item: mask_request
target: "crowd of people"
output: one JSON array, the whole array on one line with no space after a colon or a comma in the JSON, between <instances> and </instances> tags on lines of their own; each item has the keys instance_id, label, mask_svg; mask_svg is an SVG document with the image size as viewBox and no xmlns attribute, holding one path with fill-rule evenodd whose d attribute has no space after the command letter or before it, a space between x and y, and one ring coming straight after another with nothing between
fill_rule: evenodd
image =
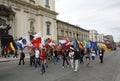
<instances>
[{"instance_id":1,"label":"crowd of people","mask_svg":"<svg viewBox=\"0 0 120 81\"><path fill-rule=\"evenodd\" d=\"M30 59L29 63L31 68L33 66L37 68L38 67L42 68L41 69L41 72L42 74L46 72L46 70L44 69L48 68L48 64L51 63L56 64L60 64L61 59L62 61L62 68L63 68L67 67L65 66L73 68L75 72L78 71L79 65L79 63L83 64L83 63L87 65L85 66L89 66L90 62L89 64L89 60L94 60L96 55L94 51L93 52L92 48L86 48L82 49L74 48L70 47L70 49L52 49L54 48L47 49L43 47L41 48L34 49L32 48L28 48L29 50ZM100 59L100 63L103 63L103 58L105 50L103 48L99 48L98 51L98 55ZM19 65L21 65L21 61L23 61L23 65L25 64L24 57L25 59L25 55L23 51L20 51L20 58ZM84 59L85 57L85 61Z\"/></svg>"}]
</instances>

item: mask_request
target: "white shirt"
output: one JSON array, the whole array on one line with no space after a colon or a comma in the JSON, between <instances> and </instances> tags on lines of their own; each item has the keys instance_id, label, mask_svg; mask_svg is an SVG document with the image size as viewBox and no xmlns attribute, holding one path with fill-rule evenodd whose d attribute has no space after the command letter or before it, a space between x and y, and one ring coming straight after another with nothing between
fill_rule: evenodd
<instances>
[{"instance_id":1,"label":"white shirt","mask_svg":"<svg viewBox=\"0 0 120 81\"><path fill-rule=\"evenodd\" d=\"M39 58L40 51L36 49L35 52L35 57L38 58Z\"/></svg>"},{"instance_id":2,"label":"white shirt","mask_svg":"<svg viewBox=\"0 0 120 81\"><path fill-rule=\"evenodd\" d=\"M72 59L74 58L73 55L74 57L74 52L69 52L69 56L71 60Z\"/></svg>"}]
</instances>

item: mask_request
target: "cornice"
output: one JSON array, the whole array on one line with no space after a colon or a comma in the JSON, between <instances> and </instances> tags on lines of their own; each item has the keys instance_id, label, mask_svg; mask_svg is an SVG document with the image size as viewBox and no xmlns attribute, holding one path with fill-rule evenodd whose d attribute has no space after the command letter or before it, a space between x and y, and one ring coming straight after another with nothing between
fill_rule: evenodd
<instances>
[{"instance_id":1,"label":"cornice","mask_svg":"<svg viewBox=\"0 0 120 81\"><path fill-rule=\"evenodd\" d=\"M54 11L50 10L38 5L39 6L35 6L38 8L35 9L40 10L41 10L55 15L58 15L58 13Z\"/></svg>"},{"instance_id":2,"label":"cornice","mask_svg":"<svg viewBox=\"0 0 120 81\"><path fill-rule=\"evenodd\" d=\"M15 3L20 4L20 5L28 7L32 9L39 10L37 11L41 10L45 12L47 12L54 15L58 15L58 13L54 11L50 10L38 5L34 5L22 0L7 0L12 2Z\"/></svg>"}]
</instances>

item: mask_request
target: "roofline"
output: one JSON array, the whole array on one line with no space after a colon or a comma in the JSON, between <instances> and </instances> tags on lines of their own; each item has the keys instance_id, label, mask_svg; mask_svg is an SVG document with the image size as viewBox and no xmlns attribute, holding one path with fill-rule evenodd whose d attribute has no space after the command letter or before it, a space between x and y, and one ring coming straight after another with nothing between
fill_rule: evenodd
<instances>
[{"instance_id":1,"label":"roofline","mask_svg":"<svg viewBox=\"0 0 120 81\"><path fill-rule=\"evenodd\" d=\"M77 28L81 28L79 29L89 32L89 30L84 29L76 25L71 24L67 22L57 19L57 22L60 22L73 26Z\"/></svg>"}]
</instances>

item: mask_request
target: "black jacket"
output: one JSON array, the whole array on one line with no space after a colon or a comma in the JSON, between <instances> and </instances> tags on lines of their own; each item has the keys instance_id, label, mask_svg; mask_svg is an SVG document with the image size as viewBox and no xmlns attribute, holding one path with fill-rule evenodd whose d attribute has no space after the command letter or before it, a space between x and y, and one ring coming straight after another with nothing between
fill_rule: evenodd
<instances>
[{"instance_id":1,"label":"black jacket","mask_svg":"<svg viewBox=\"0 0 120 81\"><path fill-rule=\"evenodd\" d=\"M80 57L80 51L74 51L74 60L78 60Z\"/></svg>"}]
</instances>

